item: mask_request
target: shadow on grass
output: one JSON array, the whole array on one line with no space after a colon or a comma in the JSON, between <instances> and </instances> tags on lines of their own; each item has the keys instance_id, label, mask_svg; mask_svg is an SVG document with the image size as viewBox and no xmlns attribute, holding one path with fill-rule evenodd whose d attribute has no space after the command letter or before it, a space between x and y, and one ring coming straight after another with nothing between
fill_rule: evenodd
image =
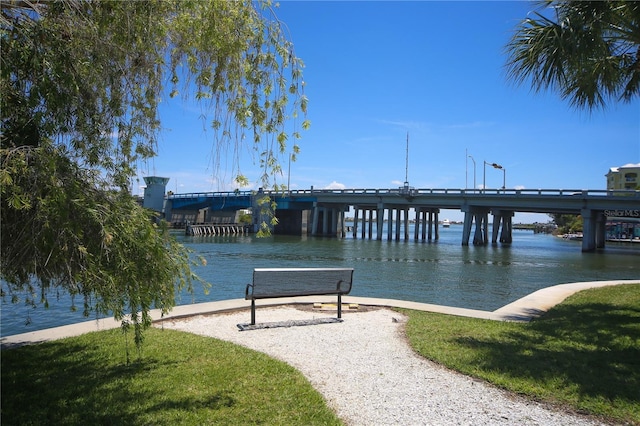
<instances>
[{"instance_id":1,"label":"shadow on grass","mask_svg":"<svg viewBox=\"0 0 640 426\"><path fill-rule=\"evenodd\" d=\"M476 338L468 336L457 340L458 344L478 350L477 363L483 370L497 372L514 380L522 379L545 383L555 393L562 393L564 389L570 388L572 394L578 395L580 400L599 401L604 404L616 404L620 402L637 407L640 401L640 310L626 306L620 309L608 304L591 303L576 305L559 305L544 316L522 327L501 333L499 338L485 337Z\"/></svg>"},{"instance_id":2,"label":"shadow on grass","mask_svg":"<svg viewBox=\"0 0 640 426\"><path fill-rule=\"evenodd\" d=\"M144 424L147 414L161 410L191 411L205 408L214 410L234 405L234 399L227 395L210 393L199 398L193 395L177 398L173 395L170 400L163 398L163 394L167 389L144 385L145 376L176 368L176 360L145 357L127 366L124 361L125 355L122 347L113 350L121 359L105 358L105 352L95 345L71 343L67 341L43 344L2 351L2 396L2 425L79 424Z\"/></svg>"}]
</instances>

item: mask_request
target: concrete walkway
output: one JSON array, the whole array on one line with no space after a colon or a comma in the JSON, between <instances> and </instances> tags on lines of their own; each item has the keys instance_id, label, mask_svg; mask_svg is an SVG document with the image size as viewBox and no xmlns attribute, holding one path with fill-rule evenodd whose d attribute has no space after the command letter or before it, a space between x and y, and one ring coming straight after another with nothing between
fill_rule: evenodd
<instances>
[{"instance_id":1,"label":"concrete walkway","mask_svg":"<svg viewBox=\"0 0 640 426\"><path fill-rule=\"evenodd\" d=\"M513 321L526 322L542 314L574 293L586 289L607 286L640 283L640 279L634 280L582 282L557 285L539 290L492 312L399 300L389 299L343 296L343 305L352 304L372 306L404 308L460 316L503 321ZM120 322L110 318L106 318L10 336L0 337L1 348L6 348L76 336L86 333L120 327ZM154 321L165 319L176 319L197 315L242 310L247 309L247 322L250 322L249 302L243 299L232 299L223 301L177 306L166 316L162 318L160 310L151 311L151 315ZM336 296L311 296L304 297L261 300L256 302L257 307L290 304L336 303Z\"/></svg>"}]
</instances>

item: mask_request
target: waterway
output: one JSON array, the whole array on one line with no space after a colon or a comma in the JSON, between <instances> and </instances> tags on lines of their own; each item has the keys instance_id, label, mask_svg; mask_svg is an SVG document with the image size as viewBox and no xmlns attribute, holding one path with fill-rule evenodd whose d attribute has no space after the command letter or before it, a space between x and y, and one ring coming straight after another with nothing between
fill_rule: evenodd
<instances>
[{"instance_id":1,"label":"waterway","mask_svg":"<svg viewBox=\"0 0 640 426\"><path fill-rule=\"evenodd\" d=\"M355 268L352 295L356 296L398 299L492 311L541 288L562 283L599 280L640 279L640 243L609 243L603 252L582 254L580 241L569 241L544 234L535 234L531 231L514 231L512 245L461 246L462 225L453 225L449 228L440 228L440 238L436 243L410 240L389 241L385 238L381 241L348 237L344 239L282 236L260 239L253 236L222 236L188 237L176 232L178 239L207 261L207 266L196 268L196 273L212 285L207 295L197 286L195 295L182 294L178 304L184 304L243 298L246 284L251 282L253 267L351 267ZM52 294L49 298L49 308L38 307L34 309L19 303L14 305L8 299L1 302L0 335L11 335L88 320L79 312L71 312L69 296Z\"/></svg>"}]
</instances>

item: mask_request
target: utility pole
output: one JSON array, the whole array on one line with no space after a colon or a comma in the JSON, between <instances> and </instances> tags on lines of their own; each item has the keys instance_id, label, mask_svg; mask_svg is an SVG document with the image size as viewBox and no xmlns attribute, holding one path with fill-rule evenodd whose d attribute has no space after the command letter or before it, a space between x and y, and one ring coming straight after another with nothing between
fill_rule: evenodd
<instances>
[{"instance_id":1,"label":"utility pole","mask_svg":"<svg viewBox=\"0 0 640 426\"><path fill-rule=\"evenodd\" d=\"M408 179L408 173L409 153L409 134L407 131L406 146L406 161L405 180L405 187L407 187L409 186Z\"/></svg>"}]
</instances>

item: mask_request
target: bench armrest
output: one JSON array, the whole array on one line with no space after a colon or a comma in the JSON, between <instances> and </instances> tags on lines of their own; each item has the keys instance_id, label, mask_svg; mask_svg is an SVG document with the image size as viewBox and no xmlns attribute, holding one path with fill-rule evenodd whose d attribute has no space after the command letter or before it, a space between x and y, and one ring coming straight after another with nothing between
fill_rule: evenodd
<instances>
[{"instance_id":1,"label":"bench armrest","mask_svg":"<svg viewBox=\"0 0 640 426\"><path fill-rule=\"evenodd\" d=\"M352 283L352 282L341 280L339 280L337 284L337 288L336 289L338 294L347 294L351 291ZM346 288L343 289L343 285L344 283Z\"/></svg>"},{"instance_id":2,"label":"bench armrest","mask_svg":"<svg viewBox=\"0 0 640 426\"><path fill-rule=\"evenodd\" d=\"M253 284L247 284L245 291L245 300L249 300L253 298ZM251 297L250 295L251 293Z\"/></svg>"}]
</instances>

